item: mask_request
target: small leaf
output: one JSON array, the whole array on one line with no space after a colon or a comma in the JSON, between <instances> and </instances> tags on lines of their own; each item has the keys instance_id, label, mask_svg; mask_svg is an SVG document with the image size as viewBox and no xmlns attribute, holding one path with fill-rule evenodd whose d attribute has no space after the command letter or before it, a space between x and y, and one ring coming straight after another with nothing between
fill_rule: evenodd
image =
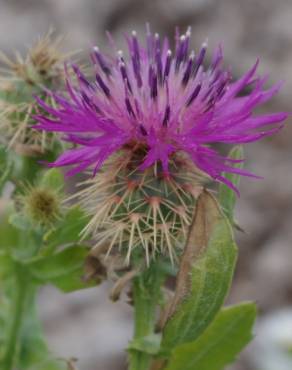
<instances>
[{"instance_id":1,"label":"small leaf","mask_svg":"<svg viewBox=\"0 0 292 370\"><path fill-rule=\"evenodd\" d=\"M60 222L56 227L56 228L52 230L45 235L44 240L50 248L65 245L72 243L76 243L80 238L80 234L83 229L87 224L88 220L83 211L78 207L71 207Z\"/></svg>"},{"instance_id":2,"label":"small leaf","mask_svg":"<svg viewBox=\"0 0 292 370\"><path fill-rule=\"evenodd\" d=\"M56 191L62 191L64 187L64 177L62 173L59 169L53 168L49 170L45 172L45 173L42 177L39 184L42 186L49 188Z\"/></svg>"},{"instance_id":3,"label":"small leaf","mask_svg":"<svg viewBox=\"0 0 292 370\"><path fill-rule=\"evenodd\" d=\"M136 350L150 354L154 355L158 353L160 348L161 336L160 334L152 334L147 336L140 338L135 339L129 343L128 351L129 350Z\"/></svg>"},{"instance_id":4,"label":"small leaf","mask_svg":"<svg viewBox=\"0 0 292 370\"><path fill-rule=\"evenodd\" d=\"M52 255L43 257L38 257L26 262L26 264L32 276L37 282L42 284L47 283L53 284L59 289L66 293L95 286L102 282L101 277L88 280L85 281L84 276L84 265L88 250L82 246L74 246L65 249Z\"/></svg>"},{"instance_id":5,"label":"small leaf","mask_svg":"<svg viewBox=\"0 0 292 370\"><path fill-rule=\"evenodd\" d=\"M102 278L100 277L95 277L94 279L86 280L83 278L84 274L84 270L83 266L82 266L77 269L65 275L50 279L50 283L57 287L57 288L65 293L73 292L74 291L88 288L97 286L98 285L102 282Z\"/></svg>"},{"instance_id":6,"label":"small leaf","mask_svg":"<svg viewBox=\"0 0 292 370\"><path fill-rule=\"evenodd\" d=\"M163 330L162 347L162 353L168 355L172 349L178 345L195 340L209 325L222 305L230 287L237 255L237 248L234 242L231 227L214 197L205 190L200 196L197 203L195 214L186 245L181 261L176 286L175 294L165 318L166 323Z\"/></svg>"},{"instance_id":7,"label":"small leaf","mask_svg":"<svg viewBox=\"0 0 292 370\"><path fill-rule=\"evenodd\" d=\"M179 346L175 348L167 366L165 370L221 370L227 365L231 363L235 360L237 355L247 344L252 338L252 329L256 315L256 306L252 303L244 303L239 305L229 307L221 310L215 319L202 335L196 341Z\"/></svg>"},{"instance_id":8,"label":"small leaf","mask_svg":"<svg viewBox=\"0 0 292 370\"><path fill-rule=\"evenodd\" d=\"M219 201L224 212L232 224L233 222L233 216L234 208L236 201L236 196L235 192L224 184L221 183L219 187ZM238 160L243 159L244 154L242 146L235 146L230 152L228 156L229 158ZM223 173L223 176L230 180L237 188L240 180L240 175L236 174L228 173ZM234 164L234 168L243 169L243 161Z\"/></svg>"},{"instance_id":9,"label":"small leaf","mask_svg":"<svg viewBox=\"0 0 292 370\"><path fill-rule=\"evenodd\" d=\"M38 257L26 262L26 266L28 267L31 274L36 278L42 281L49 281L67 275L83 266L86 256L88 252L87 249L81 246L72 246L74 247L67 248L50 256L42 257Z\"/></svg>"}]
</instances>

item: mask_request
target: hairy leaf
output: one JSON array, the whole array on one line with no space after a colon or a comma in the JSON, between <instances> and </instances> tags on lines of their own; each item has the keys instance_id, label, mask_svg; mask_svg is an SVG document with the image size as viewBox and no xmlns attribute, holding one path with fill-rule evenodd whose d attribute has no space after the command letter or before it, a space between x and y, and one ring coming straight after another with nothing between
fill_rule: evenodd
<instances>
[{"instance_id":1,"label":"hairy leaf","mask_svg":"<svg viewBox=\"0 0 292 370\"><path fill-rule=\"evenodd\" d=\"M68 292L93 286L101 282L101 279L97 279L86 281L83 279L84 273L84 263L88 252L87 248L80 246L72 246L74 247L69 247L50 256L37 257L25 262L25 264L29 272L36 281L36 282L41 284L50 283L54 285L64 292Z\"/></svg>"},{"instance_id":2,"label":"hairy leaf","mask_svg":"<svg viewBox=\"0 0 292 370\"><path fill-rule=\"evenodd\" d=\"M88 288L93 287L101 283L102 281L102 277L100 276L96 276L93 278L89 280L88 279L84 279L84 269L83 265L77 269L65 275L50 279L50 283L57 287L57 288L65 293L68 293L74 291Z\"/></svg>"},{"instance_id":3,"label":"hairy leaf","mask_svg":"<svg viewBox=\"0 0 292 370\"><path fill-rule=\"evenodd\" d=\"M221 370L227 365L234 361L237 355L252 338L252 329L256 315L256 306L252 303L245 303L227 308L220 311L216 318L206 330L196 341L178 346L173 352L166 370Z\"/></svg>"},{"instance_id":4,"label":"hairy leaf","mask_svg":"<svg viewBox=\"0 0 292 370\"><path fill-rule=\"evenodd\" d=\"M233 239L231 226L221 210L215 198L205 191L200 196L197 203L195 214L180 266L174 298L165 317L166 324L163 325L162 353L166 355L170 353L172 349L178 345L195 340L207 327L214 318L222 305L230 287L237 255L237 248Z\"/></svg>"},{"instance_id":5,"label":"hairy leaf","mask_svg":"<svg viewBox=\"0 0 292 370\"><path fill-rule=\"evenodd\" d=\"M31 274L36 278L43 281L49 281L52 279L58 278L68 274L80 268L84 263L85 258L87 254L87 249L78 245L73 247L67 248L50 256L41 257L37 257L31 260L26 262L26 266L28 267Z\"/></svg>"},{"instance_id":6,"label":"hairy leaf","mask_svg":"<svg viewBox=\"0 0 292 370\"><path fill-rule=\"evenodd\" d=\"M45 235L44 240L48 246L53 247L57 247L68 244L75 243L80 239L80 234L82 230L86 225L88 220L83 211L78 207L71 207L68 211L58 225L52 230Z\"/></svg>"}]
</instances>

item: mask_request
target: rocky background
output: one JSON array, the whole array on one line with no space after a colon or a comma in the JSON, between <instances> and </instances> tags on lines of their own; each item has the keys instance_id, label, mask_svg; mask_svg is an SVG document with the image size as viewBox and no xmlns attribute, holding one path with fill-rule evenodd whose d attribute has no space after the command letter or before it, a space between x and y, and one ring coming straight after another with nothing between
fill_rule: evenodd
<instances>
[{"instance_id":1,"label":"rocky background","mask_svg":"<svg viewBox=\"0 0 292 370\"><path fill-rule=\"evenodd\" d=\"M258 56L261 60L260 72L269 74L271 83L280 80L285 82L281 92L270 105L265 106L266 110L291 110L292 94L292 0L286 0L123 0L0 0L0 49L8 53L15 49L22 51L39 35L44 34L51 27L66 35L66 49L81 50L85 57L91 45L103 46L105 40L104 31L109 29L120 42L124 31L136 30L140 35L144 30L144 24L148 20L156 31L172 36L174 26L178 25L183 29L191 24L193 31L193 46L198 48L207 37L211 50L219 41L224 44L226 65L232 65L234 75L239 74L251 66ZM237 219L246 232L236 236L241 250L235 281L229 301L234 302L246 299L256 300L260 308L261 317L272 317L280 310L292 308L292 151L291 146L292 130L291 119L284 130L274 138L250 145L246 148L247 168L265 177L262 181L244 179L241 183L241 196L238 202ZM126 358L123 350L131 336L131 309L123 300L113 305L107 298L107 286L67 295L63 295L51 288L44 289L40 297L41 315L51 348L61 358L78 357L77 367L81 370L126 370ZM229 369L236 370L270 370L291 369L292 365L285 368L278 363L275 367L255 363L255 354L263 360L268 354L264 350L266 337L262 323L270 319L260 319L255 342L241 357L240 361Z\"/></svg>"}]
</instances>

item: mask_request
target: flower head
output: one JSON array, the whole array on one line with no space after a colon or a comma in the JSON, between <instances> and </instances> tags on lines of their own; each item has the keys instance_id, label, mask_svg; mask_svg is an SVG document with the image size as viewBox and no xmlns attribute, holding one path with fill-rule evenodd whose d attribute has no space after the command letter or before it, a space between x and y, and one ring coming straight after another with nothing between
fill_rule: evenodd
<instances>
[{"instance_id":1,"label":"flower head","mask_svg":"<svg viewBox=\"0 0 292 370\"><path fill-rule=\"evenodd\" d=\"M267 101L279 91L279 84L267 90L262 90L267 78L255 76L258 62L238 80L233 81L230 71L222 68L223 53L220 45L215 51L209 67L203 67L207 47L204 43L198 53L190 51L190 29L183 35L176 34L174 51L169 50L169 42L167 38L161 40L158 34L152 34L148 27L145 47L140 44L135 31L131 36L126 36L129 56L124 56L123 52L118 51L116 56L106 56L95 46L91 55L94 67L95 77L94 81L88 81L76 65L72 65L79 82L77 87L68 79L67 83L68 97L53 95L58 104L57 108L50 107L40 100L39 104L50 114L50 118L38 116L38 128L46 131L61 132L65 134L65 140L79 146L62 154L51 166L74 166L68 173L73 174L92 166L95 174L100 168L106 159L122 148L130 145L145 148L139 167L141 171L159 161L165 173L168 173L169 161L173 153L180 151L186 152L196 166L216 180L221 181L232 187L232 183L222 176L222 172L240 172L243 176L249 174L232 166L233 161L221 155L209 145L216 143L238 144L256 141L279 130L281 123L286 117L285 113L253 115L254 108ZM243 97L242 93L247 87L250 92Z\"/></svg>"}]
</instances>

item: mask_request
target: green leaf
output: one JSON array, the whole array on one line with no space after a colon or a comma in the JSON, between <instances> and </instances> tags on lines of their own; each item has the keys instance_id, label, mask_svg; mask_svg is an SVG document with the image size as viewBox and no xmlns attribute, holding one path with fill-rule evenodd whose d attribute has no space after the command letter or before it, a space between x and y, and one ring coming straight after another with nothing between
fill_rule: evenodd
<instances>
[{"instance_id":1,"label":"green leaf","mask_svg":"<svg viewBox=\"0 0 292 370\"><path fill-rule=\"evenodd\" d=\"M84 269L83 265L77 269L65 275L50 279L50 283L57 287L57 288L65 293L67 293L96 286L102 282L101 278L95 277L92 279L88 281L83 278L84 274Z\"/></svg>"},{"instance_id":2,"label":"green leaf","mask_svg":"<svg viewBox=\"0 0 292 370\"><path fill-rule=\"evenodd\" d=\"M50 256L40 257L35 258L25 263L29 270L32 275L36 278L42 281L49 281L69 274L74 271L78 270L84 263L85 258L88 252L87 249L81 246L73 246L65 249Z\"/></svg>"},{"instance_id":3,"label":"green leaf","mask_svg":"<svg viewBox=\"0 0 292 370\"><path fill-rule=\"evenodd\" d=\"M40 186L46 187L56 191L62 191L64 187L64 177L62 173L59 169L53 168L44 173L39 183Z\"/></svg>"},{"instance_id":4,"label":"green leaf","mask_svg":"<svg viewBox=\"0 0 292 370\"><path fill-rule=\"evenodd\" d=\"M175 346L195 340L207 327L214 318L222 305L230 287L237 255L237 248L233 238L231 226L221 210L215 198L205 191L200 196L197 203L195 214L186 245L181 261L177 281L175 294L170 306L163 324L162 354L168 355Z\"/></svg>"},{"instance_id":5,"label":"green leaf","mask_svg":"<svg viewBox=\"0 0 292 370\"><path fill-rule=\"evenodd\" d=\"M196 341L179 346L175 348L167 366L165 370L221 370L227 365L231 363L235 360L237 355L247 344L252 338L252 329L256 315L256 306L252 303L245 303L238 305L223 309L207 329Z\"/></svg>"},{"instance_id":6,"label":"green leaf","mask_svg":"<svg viewBox=\"0 0 292 370\"><path fill-rule=\"evenodd\" d=\"M49 247L51 248L69 244L74 243L80 239L80 234L83 229L86 225L88 221L88 219L85 215L83 211L78 207L71 207L68 211L58 225L44 236L44 240Z\"/></svg>"},{"instance_id":7,"label":"green leaf","mask_svg":"<svg viewBox=\"0 0 292 370\"><path fill-rule=\"evenodd\" d=\"M230 221L233 222L233 214L237 196L236 196L235 192L224 184L221 183L219 189L219 201L221 205L224 212ZM235 146L230 152L228 156L229 158L238 160L243 159L244 154L242 146ZM223 173L223 176L233 183L237 188L240 180L240 175L236 174L228 173ZM239 169L243 169L243 162L234 163L234 167Z\"/></svg>"},{"instance_id":8,"label":"green leaf","mask_svg":"<svg viewBox=\"0 0 292 370\"><path fill-rule=\"evenodd\" d=\"M73 246L65 249L52 255L43 257L39 257L29 260L26 264L32 276L37 282L42 284L47 283L51 283L64 292L69 292L94 286L101 281L96 280L84 281L83 277L84 273L84 263L88 252L87 248L80 246Z\"/></svg>"},{"instance_id":9,"label":"green leaf","mask_svg":"<svg viewBox=\"0 0 292 370\"><path fill-rule=\"evenodd\" d=\"M161 334L152 334L150 335L132 340L129 344L128 350L136 350L150 354L154 355L158 353L160 348L161 338Z\"/></svg>"}]
</instances>

